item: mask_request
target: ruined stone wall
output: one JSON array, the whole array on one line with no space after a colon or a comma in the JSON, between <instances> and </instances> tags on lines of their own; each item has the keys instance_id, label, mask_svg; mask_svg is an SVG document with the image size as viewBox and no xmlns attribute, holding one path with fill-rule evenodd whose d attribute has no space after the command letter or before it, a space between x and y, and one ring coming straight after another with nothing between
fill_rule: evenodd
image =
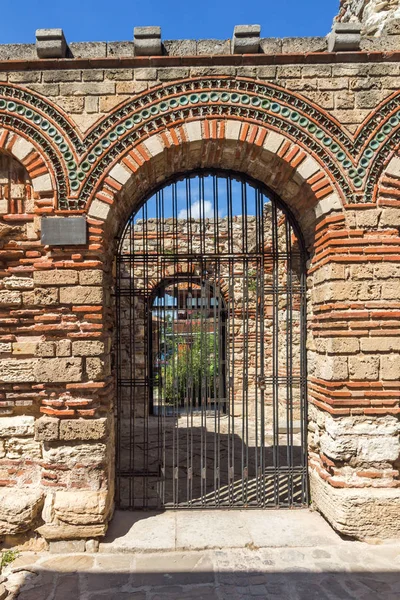
<instances>
[{"instance_id":1,"label":"ruined stone wall","mask_svg":"<svg viewBox=\"0 0 400 600\"><path fill-rule=\"evenodd\" d=\"M398 21L400 18L400 5L399 0L341 0L339 15L336 19L340 22L350 22L354 20L358 20L362 22L364 35L379 37L384 32L398 32Z\"/></svg>"},{"instance_id":2,"label":"ruined stone wall","mask_svg":"<svg viewBox=\"0 0 400 600\"><path fill-rule=\"evenodd\" d=\"M0 243L0 354L0 472L0 521L4 535L36 530L47 539L97 538L105 532L112 510L114 491L114 373L111 341L115 325L112 301L116 237L140 201L170 176L202 167L215 167L241 172L267 185L294 212L309 251L308 301L309 437L312 501L339 530L357 537L398 535L400 522L392 517L400 504L399 456L400 334L400 217L399 98L400 64L396 53L384 54L367 38L362 48L377 51L327 55L325 38L310 40L263 42L263 52L251 56L186 54L171 42L168 55L150 58L129 56L129 43L110 54L108 44L81 47L81 58L41 61L30 58L7 62L13 52L0 46ZM77 245L45 245L40 238L44 218L86 217L88 242Z\"/></svg>"}]
</instances>

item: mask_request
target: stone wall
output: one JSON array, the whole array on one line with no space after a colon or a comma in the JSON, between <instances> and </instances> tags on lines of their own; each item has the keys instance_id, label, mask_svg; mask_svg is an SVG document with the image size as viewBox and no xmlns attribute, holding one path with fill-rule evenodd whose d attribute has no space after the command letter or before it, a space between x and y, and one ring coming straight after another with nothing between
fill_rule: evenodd
<instances>
[{"instance_id":1,"label":"stone wall","mask_svg":"<svg viewBox=\"0 0 400 600\"><path fill-rule=\"evenodd\" d=\"M341 0L340 9L337 20L341 22L350 22L354 20L358 20L362 22L364 35L379 37L384 32L399 32L399 26L398 21L400 18L400 7L399 0Z\"/></svg>"},{"instance_id":2,"label":"stone wall","mask_svg":"<svg viewBox=\"0 0 400 600\"><path fill-rule=\"evenodd\" d=\"M116 240L130 214L153 189L172 175L201 167L215 167L241 172L265 184L285 202L297 220L310 253L308 287L309 439L312 501L341 532L358 537L398 535L399 521L391 517L399 502L400 292L400 160L398 153L400 122L398 111L400 68L398 53L366 52L327 54L324 41L270 44L258 55L187 55L182 51L159 57L131 57L127 49L111 55L107 45L94 45L101 56L39 61L32 56L9 63L10 49L0 47L0 259L0 411L0 458L1 484L0 521L4 535L37 530L46 540L100 537L112 513L114 490L114 375L111 341L115 325L112 297ZM43 219L83 216L87 219L87 244L44 245L40 240ZM383 50L394 43L383 37ZM363 520L353 507L362 507Z\"/></svg>"}]
</instances>

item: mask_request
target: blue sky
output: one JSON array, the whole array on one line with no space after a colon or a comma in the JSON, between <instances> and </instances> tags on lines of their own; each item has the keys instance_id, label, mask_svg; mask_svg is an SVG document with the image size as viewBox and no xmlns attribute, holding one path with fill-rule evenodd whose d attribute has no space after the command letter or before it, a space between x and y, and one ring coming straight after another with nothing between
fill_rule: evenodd
<instances>
[{"instance_id":1,"label":"blue sky","mask_svg":"<svg viewBox=\"0 0 400 600\"><path fill-rule=\"evenodd\" d=\"M223 39L230 37L235 24L249 24L256 23L262 25L262 37L319 36L324 36L330 30L333 18L338 11L339 0L204 0L197 2L190 0L149 0L145 1L123 0L35 0L1 0L0 27L0 43L34 43L36 28L62 27L69 41L94 41L131 40L133 26L150 25L161 25L163 39L202 38L212 38Z\"/></svg>"}]
</instances>

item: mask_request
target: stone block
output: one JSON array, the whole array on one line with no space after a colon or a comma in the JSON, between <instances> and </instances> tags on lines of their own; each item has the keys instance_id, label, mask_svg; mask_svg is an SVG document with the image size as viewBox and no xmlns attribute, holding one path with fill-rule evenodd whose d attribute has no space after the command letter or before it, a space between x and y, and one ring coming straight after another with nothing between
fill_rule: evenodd
<instances>
[{"instance_id":1,"label":"stone block","mask_svg":"<svg viewBox=\"0 0 400 600\"><path fill-rule=\"evenodd\" d=\"M67 540L95 538L104 536L107 529L107 524L82 526L78 525L69 525L65 524L55 525L46 524L37 528L36 531L47 540Z\"/></svg>"},{"instance_id":2,"label":"stone block","mask_svg":"<svg viewBox=\"0 0 400 600\"><path fill-rule=\"evenodd\" d=\"M333 211L340 211L342 207L342 204L339 196L336 191L319 201L315 208L315 214L317 219L322 216L326 216Z\"/></svg>"},{"instance_id":3,"label":"stone block","mask_svg":"<svg viewBox=\"0 0 400 600\"><path fill-rule=\"evenodd\" d=\"M61 492L55 492L54 509L55 516L58 520L71 525L88 525L103 524L106 520L110 511L112 502L110 495L106 492L79 491Z\"/></svg>"},{"instance_id":4,"label":"stone block","mask_svg":"<svg viewBox=\"0 0 400 600\"><path fill-rule=\"evenodd\" d=\"M3 489L0 489L0 531L1 535L22 533L31 529L42 508L44 499L42 490L33 490L29 488L21 489L11 488Z\"/></svg>"},{"instance_id":5,"label":"stone block","mask_svg":"<svg viewBox=\"0 0 400 600\"><path fill-rule=\"evenodd\" d=\"M35 377L37 382L45 382L60 383L64 382L68 383L73 382L78 382L82 380L82 359L75 357L69 357L67 358L42 358L38 359L35 368Z\"/></svg>"},{"instance_id":6,"label":"stone block","mask_svg":"<svg viewBox=\"0 0 400 600\"><path fill-rule=\"evenodd\" d=\"M19 291L13 290L0 290L0 305L3 306L17 306L21 304L21 298L22 300L21 294Z\"/></svg>"},{"instance_id":7,"label":"stone block","mask_svg":"<svg viewBox=\"0 0 400 600\"><path fill-rule=\"evenodd\" d=\"M233 54L254 54L259 52L260 48L260 35L261 29L260 25L235 25L232 41L232 50Z\"/></svg>"},{"instance_id":8,"label":"stone block","mask_svg":"<svg viewBox=\"0 0 400 600\"><path fill-rule=\"evenodd\" d=\"M163 44L164 45L165 53L169 56L195 56L197 52L197 40L183 39L181 40L165 40Z\"/></svg>"},{"instance_id":9,"label":"stone block","mask_svg":"<svg viewBox=\"0 0 400 600\"><path fill-rule=\"evenodd\" d=\"M71 356L71 349L72 345L70 340L66 339L62 340L59 340L56 344L56 352L57 356L62 357L66 357Z\"/></svg>"},{"instance_id":10,"label":"stone block","mask_svg":"<svg viewBox=\"0 0 400 600\"><path fill-rule=\"evenodd\" d=\"M13 438L8 438L5 444L6 456L8 459L15 460L40 460L42 457L42 445L41 443L30 438Z\"/></svg>"},{"instance_id":11,"label":"stone block","mask_svg":"<svg viewBox=\"0 0 400 600\"><path fill-rule=\"evenodd\" d=\"M8 417L0 417L0 438L9 438L14 436L23 437L28 436L32 437L34 434L34 424L35 420L33 416L12 416Z\"/></svg>"},{"instance_id":12,"label":"stone block","mask_svg":"<svg viewBox=\"0 0 400 600\"><path fill-rule=\"evenodd\" d=\"M47 59L50 58L66 58L67 46L65 37L62 29L38 29L36 32L36 48L38 57Z\"/></svg>"},{"instance_id":13,"label":"stone block","mask_svg":"<svg viewBox=\"0 0 400 600\"><path fill-rule=\"evenodd\" d=\"M365 488L361 489L343 488L334 488L327 482L323 480L313 471L310 476L311 496L313 504L336 530L342 534L362 540L370 538L381 539L392 539L400 536L400 520L398 516L400 512L400 488Z\"/></svg>"},{"instance_id":14,"label":"stone block","mask_svg":"<svg viewBox=\"0 0 400 600\"><path fill-rule=\"evenodd\" d=\"M329 338L327 341L327 352L330 354L350 354L359 352L360 344L358 338L352 338L349 337L345 338Z\"/></svg>"},{"instance_id":15,"label":"stone block","mask_svg":"<svg viewBox=\"0 0 400 600\"><path fill-rule=\"evenodd\" d=\"M358 441L356 436L346 435L333 438L327 433L324 433L320 439L320 449L325 455L334 460L347 462L353 458L356 454Z\"/></svg>"},{"instance_id":16,"label":"stone block","mask_svg":"<svg viewBox=\"0 0 400 600\"><path fill-rule=\"evenodd\" d=\"M327 41L326 37L292 37L288 38L282 38L282 53L287 54L297 54L301 53L322 52L326 51L327 47Z\"/></svg>"},{"instance_id":17,"label":"stone block","mask_svg":"<svg viewBox=\"0 0 400 600\"><path fill-rule=\"evenodd\" d=\"M68 441L79 440L83 441L90 440L104 440L108 434L109 424L108 419L104 418L98 419L68 419L60 421L60 439Z\"/></svg>"},{"instance_id":18,"label":"stone block","mask_svg":"<svg viewBox=\"0 0 400 600\"><path fill-rule=\"evenodd\" d=\"M202 40L197 40L197 55L229 55L231 52L231 39L224 40L212 39L206 39Z\"/></svg>"},{"instance_id":19,"label":"stone block","mask_svg":"<svg viewBox=\"0 0 400 600\"><path fill-rule=\"evenodd\" d=\"M361 23L357 22L351 22L347 23L335 23L332 30L328 36L328 52L358 51L360 50L361 38Z\"/></svg>"},{"instance_id":20,"label":"stone block","mask_svg":"<svg viewBox=\"0 0 400 600\"><path fill-rule=\"evenodd\" d=\"M400 354L391 354L393 355L382 356L380 359L380 375L382 380L395 381L400 381Z\"/></svg>"},{"instance_id":21,"label":"stone block","mask_svg":"<svg viewBox=\"0 0 400 600\"><path fill-rule=\"evenodd\" d=\"M35 440L40 441L54 441L59 439L59 427L60 421L59 419L47 416L43 416L36 420L34 426L35 436Z\"/></svg>"},{"instance_id":22,"label":"stone block","mask_svg":"<svg viewBox=\"0 0 400 600\"><path fill-rule=\"evenodd\" d=\"M136 56L156 56L162 54L161 33L161 28L158 26L149 26L145 27L134 27L134 50Z\"/></svg>"},{"instance_id":23,"label":"stone block","mask_svg":"<svg viewBox=\"0 0 400 600\"><path fill-rule=\"evenodd\" d=\"M88 212L89 216L103 220L106 219L110 209L110 205L106 203L96 199L91 202Z\"/></svg>"},{"instance_id":24,"label":"stone block","mask_svg":"<svg viewBox=\"0 0 400 600\"><path fill-rule=\"evenodd\" d=\"M122 165L120 164L116 164L110 171L109 175L114 178L117 182L123 185L132 177L132 172L130 171Z\"/></svg>"},{"instance_id":25,"label":"stone block","mask_svg":"<svg viewBox=\"0 0 400 600\"><path fill-rule=\"evenodd\" d=\"M31 291L22 293L22 299L23 303L27 306L53 306L58 304L58 289L53 287L49 288L41 288L35 289Z\"/></svg>"},{"instance_id":26,"label":"stone block","mask_svg":"<svg viewBox=\"0 0 400 600\"><path fill-rule=\"evenodd\" d=\"M68 45L73 58L105 58L107 54L107 42L74 42Z\"/></svg>"},{"instance_id":27,"label":"stone block","mask_svg":"<svg viewBox=\"0 0 400 600\"><path fill-rule=\"evenodd\" d=\"M85 552L85 540L70 540L66 541L62 540L52 541L49 544L49 552L52 554L72 554Z\"/></svg>"},{"instance_id":28,"label":"stone block","mask_svg":"<svg viewBox=\"0 0 400 600\"><path fill-rule=\"evenodd\" d=\"M74 444L68 444L54 446L54 444L45 444L43 451L43 458L46 463L55 464L62 464L72 468L78 464L90 467L95 465L104 464L107 459L107 448L106 444L99 443L83 444Z\"/></svg>"},{"instance_id":29,"label":"stone block","mask_svg":"<svg viewBox=\"0 0 400 600\"><path fill-rule=\"evenodd\" d=\"M38 359L4 359L0 361L0 382L8 383L29 382L36 382L35 370Z\"/></svg>"},{"instance_id":30,"label":"stone block","mask_svg":"<svg viewBox=\"0 0 400 600\"><path fill-rule=\"evenodd\" d=\"M320 170L320 165L312 156L308 156L297 168L296 172L303 180L307 180L310 178Z\"/></svg>"},{"instance_id":31,"label":"stone block","mask_svg":"<svg viewBox=\"0 0 400 600\"><path fill-rule=\"evenodd\" d=\"M24 277L12 276L10 277L5 277L3 280L6 288L11 289L21 290L32 289L34 286L34 280L30 277Z\"/></svg>"},{"instance_id":32,"label":"stone block","mask_svg":"<svg viewBox=\"0 0 400 600\"><path fill-rule=\"evenodd\" d=\"M54 342L42 342L37 345L36 354L37 356L44 357L54 357L56 354L56 347Z\"/></svg>"},{"instance_id":33,"label":"stone block","mask_svg":"<svg viewBox=\"0 0 400 600\"><path fill-rule=\"evenodd\" d=\"M357 445L357 459L365 463L391 463L397 460L400 455L400 441L399 434L395 436L382 436L360 437L357 440L356 436L352 436Z\"/></svg>"},{"instance_id":34,"label":"stone block","mask_svg":"<svg viewBox=\"0 0 400 600\"><path fill-rule=\"evenodd\" d=\"M357 380L374 380L378 379L379 375L379 357L371 355L359 355L349 357L349 374L352 379Z\"/></svg>"},{"instance_id":35,"label":"stone block","mask_svg":"<svg viewBox=\"0 0 400 600\"><path fill-rule=\"evenodd\" d=\"M361 349L364 352L396 352L400 351L400 338L387 336L387 337L375 337L365 338L360 339ZM399 377L400 379L400 372Z\"/></svg>"},{"instance_id":36,"label":"stone block","mask_svg":"<svg viewBox=\"0 0 400 600\"><path fill-rule=\"evenodd\" d=\"M34 151L34 147L32 143L28 141L21 137L19 137L14 144L12 153L15 158L22 162L30 153Z\"/></svg>"},{"instance_id":37,"label":"stone block","mask_svg":"<svg viewBox=\"0 0 400 600\"><path fill-rule=\"evenodd\" d=\"M86 373L89 380L93 381L97 381L102 379L110 374L109 361L96 357L90 357L86 359Z\"/></svg>"},{"instance_id":38,"label":"stone block","mask_svg":"<svg viewBox=\"0 0 400 600\"><path fill-rule=\"evenodd\" d=\"M348 358L343 356L321 356L323 355L317 357L315 368L316 376L328 381L345 381L348 377Z\"/></svg>"},{"instance_id":39,"label":"stone block","mask_svg":"<svg viewBox=\"0 0 400 600\"><path fill-rule=\"evenodd\" d=\"M35 355L37 350L38 345L38 341L33 339L32 341L18 341L13 343L12 352L15 355Z\"/></svg>"},{"instance_id":40,"label":"stone block","mask_svg":"<svg viewBox=\"0 0 400 600\"><path fill-rule=\"evenodd\" d=\"M101 287L87 286L77 286L73 287L64 287L60 288L60 303L65 304L85 304L83 305L101 304L103 300L103 291Z\"/></svg>"},{"instance_id":41,"label":"stone block","mask_svg":"<svg viewBox=\"0 0 400 600\"><path fill-rule=\"evenodd\" d=\"M386 175L390 176L399 177L400 177L400 157L396 155L390 160L390 161L386 169Z\"/></svg>"},{"instance_id":42,"label":"stone block","mask_svg":"<svg viewBox=\"0 0 400 600\"><path fill-rule=\"evenodd\" d=\"M400 208L387 208L383 208L380 216L379 223L380 227L400 227Z\"/></svg>"},{"instance_id":43,"label":"stone block","mask_svg":"<svg viewBox=\"0 0 400 600\"><path fill-rule=\"evenodd\" d=\"M105 350L104 342L100 341L82 340L84 341L74 341L72 344L72 352L74 356L95 356L103 354Z\"/></svg>"},{"instance_id":44,"label":"stone block","mask_svg":"<svg viewBox=\"0 0 400 600\"><path fill-rule=\"evenodd\" d=\"M50 175L46 174L45 174L43 175L42 175L32 179L32 181L33 187L35 192L40 194L41 193L51 192L53 191L53 187Z\"/></svg>"}]
</instances>

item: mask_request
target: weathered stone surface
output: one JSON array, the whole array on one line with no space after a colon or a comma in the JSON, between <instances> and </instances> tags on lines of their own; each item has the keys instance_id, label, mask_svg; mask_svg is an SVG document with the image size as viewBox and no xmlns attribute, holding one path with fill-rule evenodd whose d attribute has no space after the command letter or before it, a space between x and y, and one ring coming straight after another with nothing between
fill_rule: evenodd
<instances>
[{"instance_id":1,"label":"weathered stone surface","mask_svg":"<svg viewBox=\"0 0 400 600\"><path fill-rule=\"evenodd\" d=\"M37 359L2 359L0 362L0 382L7 382L11 383L24 382L32 382L36 381L36 375Z\"/></svg>"},{"instance_id":2,"label":"weathered stone surface","mask_svg":"<svg viewBox=\"0 0 400 600\"><path fill-rule=\"evenodd\" d=\"M43 416L36 420L34 425L35 429L35 439L39 441L53 441L59 439L59 419L53 417Z\"/></svg>"},{"instance_id":3,"label":"weathered stone surface","mask_svg":"<svg viewBox=\"0 0 400 600\"><path fill-rule=\"evenodd\" d=\"M28 531L41 510L43 503L43 494L41 490L33 490L29 488L22 489L9 488L5 489L0 489L0 534L14 534Z\"/></svg>"},{"instance_id":4,"label":"weathered stone surface","mask_svg":"<svg viewBox=\"0 0 400 600\"><path fill-rule=\"evenodd\" d=\"M46 271L38 271L34 272L33 278L36 285L50 285L52 286L57 285L78 284L78 272L73 270L65 269L53 269Z\"/></svg>"},{"instance_id":5,"label":"weathered stone surface","mask_svg":"<svg viewBox=\"0 0 400 600\"><path fill-rule=\"evenodd\" d=\"M49 547L49 552L56 554L77 553L85 552L85 540L80 540L68 541L60 540L50 542ZM70 573L72 571L76 570L78 565L83 567L78 557L78 560L63 560L55 563L51 560L46 563L46 567L59 567L61 562L63 569ZM85 559L88 558L88 561L83 560L85 568L90 568L92 561L89 557L81 557Z\"/></svg>"},{"instance_id":6,"label":"weathered stone surface","mask_svg":"<svg viewBox=\"0 0 400 600\"><path fill-rule=\"evenodd\" d=\"M15 437L7 439L5 446L6 450L6 457L10 459L22 459L31 460L36 459L38 460L42 458L42 444L39 442L32 439L26 438L16 438Z\"/></svg>"},{"instance_id":7,"label":"weathered stone surface","mask_svg":"<svg viewBox=\"0 0 400 600\"><path fill-rule=\"evenodd\" d=\"M13 290L0 290L0 305L7 306L16 306L21 304L21 294L19 291Z\"/></svg>"},{"instance_id":8,"label":"weathered stone surface","mask_svg":"<svg viewBox=\"0 0 400 600\"><path fill-rule=\"evenodd\" d=\"M98 304L102 303L103 297L103 293L102 288L98 287L88 286L77 286L73 287L66 287L60 289L60 302L63 304Z\"/></svg>"},{"instance_id":9,"label":"weathered stone surface","mask_svg":"<svg viewBox=\"0 0 400 600\"><path fill-rule=\"evenodd\" d=\"M68 419L60 421L60 439L69 441L76 440L102 440L107 436L108 430L108 420L104 417L99 419Z\"/></svg>"},{"instance_id":10,"label":"weathered stone surface","mask_svg":"<svg viewBox=\"0 0 400 600\"><path fill-rule=\"evenodd\" d=\"M56 518L70 525L86 525L103 524L109 512L112 501L109 494L105 492L76 491L70 492L55 492L54 509Z\"/></svg>"},{"instance_id":11,"label":"weathered stone surface","mask_svg":"<svg viewBox=\"0 0 400 600\"><path fill-rule=\"evenodd\" d=\"M103 281L103 270L84 270L79 273L79 281L80 285L101 285Z\"/></svg>"},{"instance_id":12,"label":"weathered stone surface","mask_svg":"<svg viewBox=\"0 0 400 600\"><path fill-rule=\"evenodd\" d=\"M86 359L86 372L88 379L93 381L100 380L106 376L110 375L109 361L105 360L95 357L90 357Z\"/></svg>"},{"instance_id":13,"label":"weathered stone surface","mask_svg":"<svg viewBox=\"0 0 400 600\"><path fill-rule=\"evenodd\" d=\"M20 437L27 436L34 436L34 426L35 418L32 416L11 416L9 417L0 417L0 437L5 438L16 436Z\"/></svg>"},{"instance_id":14,"label":"weathered stone surface","mask_svg":"<svg viewBox=\"0 0 400 600\"><path fill-rule=\"evenodd\" d=\"M105 535L107 528L107 524L99 525L71 525L67 524L55 525L47 525L47 524L37 528L36 531L47 540L66 540L94 538L101 537Z\"/></svg>"},{"instance_id":15,"label":"weathered stone surface","mask_svg":"<svg viewBox=\"0 0 400 600\"><path fill-rule=\"evenodd\" d=\"M5 286L9 289L24 290L33 288L34 282L31 277L26 277L10 276L12 277L7 277L3 279Z\"/></svg>"},{"instance_id":16,"label":"weathered stone surface","mask_svg":"<svg viewBox=\"0 0 400 600\"><path fill-rule=\"evenodd\" d=\"M69 358L38 359L35 368L35 377L38 382L78 382L82 380L82 359L74 357Z\"/></svg>"},{"instance_id":17,"label":"weathered stone surface","mask_svg":"<svg viewBox=\"0 0 400 600\"><path fill-rule=\"evenodd\" d=\"M380 360L380 371L382 379L392 381L400 379L400 355L399 353L387 356L382 356Z\"/></svg>"},{"instance_id":18,"label":"weathered stone surface","mask_svg":"<svg viewBox=\"0 0 400 600\"><path fill-rule=\"evenodd\" d=\"M384 30L393 22L400 18L400 9L397 0L341 0L339 13L337 20L344 23L357 19L361 20L363 27L363 35L369 35L380 36Z\"/></svg>"},{"instance_id":19,"label":"weathered stone surface","mask_svg":"<svg viewBox=\"0 0 400 600\"><path fill-rule=\"evenodd\" d=\"M74 356L95 356L103 354L105 349L104 347L104 343L100 341L82 340L84 341L74 341L72 344L72 351Z\"/></svg>"},{"instance_id":20,"label":"weathered stone surface","mask_svg":"<svg viewBox=\"0 0 400 600\"><path fill-rule=\"evenodd\" d=\"M374 380L378 379L379 373L379 356L369 355L360 355L352 357L354 356L349 357L349 373L351 377L357 380Z\"/></svg>"},{"instance_id":21,"label":"weathered stone surface","mask_svg":"<svg viewBox=\"0 0 400 600\"><path fill-rule=\"evenodd\" d=\"M400 521L398 517L400 510L400 489L386 489L374 488L362 489L334 488L320 478L314 471L310 477L312 501L317 508L331 524L340 533L360 539L373 538L397 538L400 534Z\"/></svg>"},{"instance_id":22,"label":"weathered stone surface","mask_svg":"<svg viewBox=\"0 0 400 600\"><path fill-rule=\"evenodd\" d=\"M31 291L22 293L22 299L23 303L27 306L47 306L54 305L58 304L58 288L52 288L38 288Z\"/></svg>"},{"instance_id":23,"label":"weathered stone surface","mask_svg":"<svg viewBox=\"0 0 400 600\"><path fill-rule=\"evenodd\" d=\"M104 463L107 457L107 446L104 444L83 444L67 445L52 447L53 445L45 444L43 451L43 457L46 463L63 464L72 467L77 464L87 466Z\"/></svg>"}]
</instances>

